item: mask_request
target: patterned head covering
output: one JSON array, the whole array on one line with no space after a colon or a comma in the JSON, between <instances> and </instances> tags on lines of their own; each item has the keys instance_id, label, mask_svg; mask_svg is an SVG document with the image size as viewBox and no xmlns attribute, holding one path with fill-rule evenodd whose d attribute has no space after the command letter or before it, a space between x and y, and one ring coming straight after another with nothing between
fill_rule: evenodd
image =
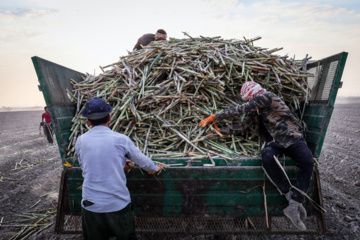
<instances>
[{"instance_id":1,"label":"patterned head covering","mask_svg":"<svg viewBox=\"0 0 360 240\"><path fill-rule=\"evenodd\" d=\"M249 101L253 99L258 95L263 94L266 90L262 88L260 84L257 83L252 81L248 81L243 84L241 90L241 96L243 100L248 101Z\"/></svg>"},{"instance_id":2,"label":"patterned head covering","mask_svg":"<svg viewBox=\"0 0 360 240\"><path fill-rule=\"evenodd\" d=\"M167 36L166 30L165 32L163 29L159 29L159 31L158 29L155 35L155 40L166 40Z\"/></svg>"}]
</instances>

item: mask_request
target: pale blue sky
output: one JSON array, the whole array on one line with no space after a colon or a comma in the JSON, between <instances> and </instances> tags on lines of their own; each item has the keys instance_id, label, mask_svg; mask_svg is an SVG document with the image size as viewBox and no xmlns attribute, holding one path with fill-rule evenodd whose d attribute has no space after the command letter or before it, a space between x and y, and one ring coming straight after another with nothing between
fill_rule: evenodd
<instances>
[{"instance_id":1,"label":"pale blue sky","mask_svg":"<svg viewBox=\"0 0 360 240\"><path fill-rule=\"evenodd\" d=\"M100 73L99 65L106 65L117 61L121 55L127 55L127 50L131 50L140 36L145 33L153 33L160 28L166 29L169 37L183 38L183 30L194 36L221 36L227 39L235 38L240 39L260 36L263 38L255 43L258 46L270 48L281 47L285 48L279 54L293 56L301 60L307 53L315 59L320 59L346 50L349 54L343 77L344 86L339 91L339 96L360 96L360 78L357 72L360 54L360 4L356 1L247 1L225 0L190 0L176 1L154 0L150 1L142 0L123 1L119 0L55 0L0 0L0 106L20 107L25 106L44 105L43 94L37 90L38 80L31 61L31 56L38 56L81 72Z\"/></svg>"}]
</instances>

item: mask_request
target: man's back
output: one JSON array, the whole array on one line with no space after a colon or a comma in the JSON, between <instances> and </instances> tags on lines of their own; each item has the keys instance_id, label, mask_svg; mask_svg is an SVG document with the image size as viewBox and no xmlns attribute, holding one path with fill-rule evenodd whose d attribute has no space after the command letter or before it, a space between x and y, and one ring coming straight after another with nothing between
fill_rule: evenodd
<instances>
[{"instance_id":1,"label":"man's back","mask_svg":"<svg viewBox=\"0 0 360 240\"><path fill-rule=\"evenodd\" d=\"M145 46L149 44L150 43L155 40L155 34L147 33L149 34L144 34L143 36L139 38L133 50L139 50L143 48L140 46Z\"/></svg>"},{"instance_id":2,"label":"man's back","mask_svg":"<svg viewBox=\"0 0 360 240\"><path fill-rule=\"evenodd\" d=\"M130 195L126 185L126 177L123 169L127 158L133 161L142 168L148 171L158 170L156 164L143 154L141 152L127 136L113 131L106 126L95 126L89 131L78 138L75 147L83 173L84 180L83 187L83 199L93 202L95 204L86 208L94 212L109 212L121 209L130 203Z\"/></svg>"},{"instance_id":3,"label":"man's back","mask_svg":"<svg viewBox=\"0 0 360 240\"><path fill-rule=\"evenodd\" d=\"M126 136L115 133L106 126L97 126L78 138L76 145L76 151L79 156L79 160L83 173L84 180L83 187L83 198L95 204L86 208L89 210L96 212L109 212L121 209L130 203L130 196L126 184L126 177L123 170L126 159L126 153L125 149L126 145Z\"/></svg>"},{"instance_id":4,"label":"man's back","mask_svg":"<svg viewBox=\"0 0 360 240\"><path fill-rule=\"evenodd\" d=\"M134 215L129 192L126 185L126 178L124 169L127 159L131 160L149 173L158 171L162 168L158 166L142 153L127 136L113 131L108 127L111 120L110 112L114 109L101 98L92 98L87 101L81 115L87 118L88 122L93 128L78 138L76 142L75 149L81 167L84 180L82 188L82 220L83 236L85 240L90 239L109 239L109 237L114 236L118 239L136 239Z\"/></svg>"}]
</instances>

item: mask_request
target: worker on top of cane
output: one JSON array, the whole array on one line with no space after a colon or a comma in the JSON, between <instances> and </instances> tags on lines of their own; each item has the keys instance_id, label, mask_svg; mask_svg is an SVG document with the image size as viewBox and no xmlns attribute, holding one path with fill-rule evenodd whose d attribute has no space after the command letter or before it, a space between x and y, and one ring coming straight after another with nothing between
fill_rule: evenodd
<instances>
[{"instance_id":1,"label":"worker on top of cane","mask_svg":"<svg viewBox=\"0 0 360 240\"><path fill-rule=\"evenodd\" d=\"M215 124L215 129L222 134L227 135L234 135L246 132L249 126L256 124L259 126L260 136L266 140L264 149L262 151L262 158L263 168L268 178L286 198L289 202L289 206L283 210L284 213L299 230L307 230L303 221L306 219L307 214L305 209L302 204L306 198L301 192L305 193L309 190L310 181L313 171L313 156L304 139L301 126L297 125L297 119L291 112L285 103L275 94L264 89L257 83L249 81L243 84L241 91L241 96L247 103L230 108L209 117L200 122L200 127L204 127L208 123L212 123L216 120L228 119L245 114L244 120L240 123L219 129ZM298 173L295 187L301 191L300 192L290 186L284 175L274 158L284 154L289 156L295 161L300 169Z\"/></svg>"},{"instance_id":2,"label":"worker on top of cane","mask_svg":"<svg viewBox=\"0 0 360 240\"><path fill-rule=\"evenodd\" d=\"M149 44L153 41L166 40L167 38L167 33L162 29L158 29L160 30L157 30L156 34L148 33L149 34L144 34L143 36L139 38L133 50L139 50L143 47Z\"/></svg>"},{"instance_id":3,"label":"worker on top of cane","mask_svg":"<svg viewBox=\"0 0 360 240\"><path fill-rule=\"evenodd\" d=\"M82 187L82 223L84 239L102 240L108 239L114 235L117 239L136 239L135 227L135 223L129 190L126 185L126 177L124 172L128 167L126 163L128 158L150 174L160 171L162 166L157 165L141 152L133 143L128 136L112 131L109 127L109 123L111 119L110 113L113 108L101 98L94 98L87 101L81 116L86 117L88 122L92 127L89 131L79 137L76 142L75 150L78 157L84 179Z\"/></svg>"}]
</instances>

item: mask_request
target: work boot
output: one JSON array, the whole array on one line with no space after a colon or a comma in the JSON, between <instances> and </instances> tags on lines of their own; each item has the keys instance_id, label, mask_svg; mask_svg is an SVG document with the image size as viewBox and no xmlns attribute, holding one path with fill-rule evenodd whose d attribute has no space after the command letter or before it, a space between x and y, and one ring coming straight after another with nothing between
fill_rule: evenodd
<instances>
[{"instance_id":1,"label":"work boot","mask_svg":"<svg viewBox=\"0 0 360 240\"><path fill-rule=\"evenodd\" d=\"M285 195L286 198L289 202L291 198L291 191L289 190Z\"/></svg>"},{"instance_id":2,"label":"work boot","mask_svg":"<svg viewBox=\"0 0 360 240\"><path fill-rule=\"evenodd\" d=\"M306 210L302 204L300 203L299 207L300 217L303 222L305 221L307 217L307 213Z\"/></svg>"},{"instance_id":3,"label":"work boot","mask_svg":"<svg viewBox=\"0 0 360 240\"><path fill-rule=\"evenodd\" d=\"M305 221L307 217L307 213L305 208L304 208L302 204L300 204L299 207L300 217L302 221ZM288 191L285 195L286 198L289 202L291 199L291 191Z\"/></svg>"},{"instance_id":4,"label":"work boot","mask_svg":"<svg viewBox=\"0 0 360 240\"><path fill-rule=\"evenodd\" d=\"M299 205L301 205L301 203L294 201L296 200L290 199L289 204L289 206L283 210L284 214L290 219L294 226L301 230L306 230L306 226L305 225L300 218Z\"/></svg>"}]
</instances>

